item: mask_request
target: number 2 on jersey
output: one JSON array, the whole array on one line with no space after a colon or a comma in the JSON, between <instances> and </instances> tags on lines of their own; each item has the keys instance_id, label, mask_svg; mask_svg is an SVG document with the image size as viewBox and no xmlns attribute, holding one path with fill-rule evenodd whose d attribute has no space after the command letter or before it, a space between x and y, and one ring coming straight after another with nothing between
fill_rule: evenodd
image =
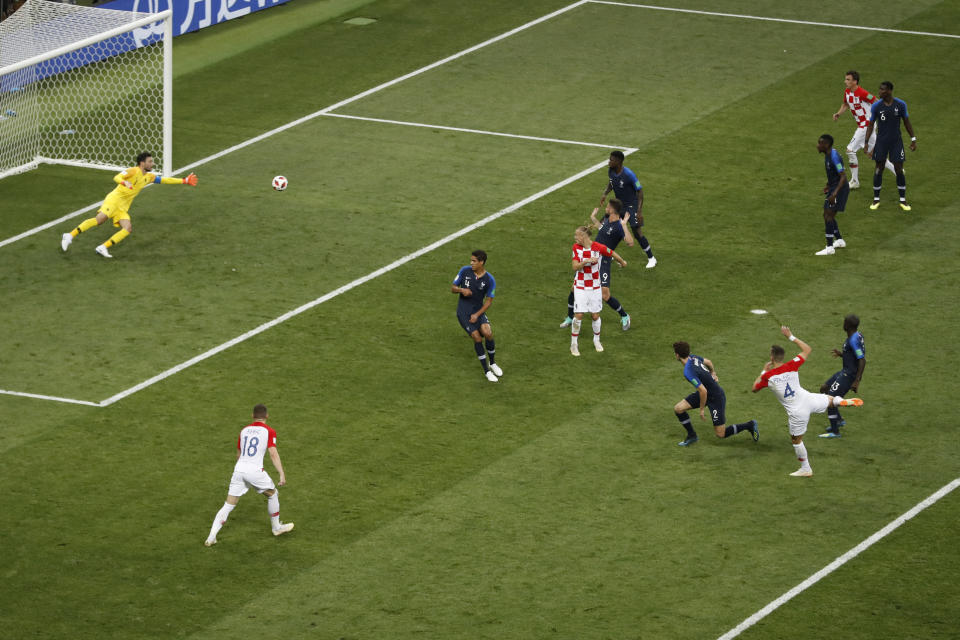
<instances>
[{"instance_id":1,"label":"number 2 on jersey","mask_svg":"<svg viewBox=\"0 0 960 640\"><path fill-rule=\"evenodd\" d=\"M241 449L245 455L252 457L256 455L259 443L259 438L255 436L251 437L245 436ZM248 442L248 437L249 439L249 445Z\"/></svg>"},{"instance_id":2,"label":"number 2 on jersey","mask_svg":"<svg viewBox=\"0 0 960 640\"><path fill-rule=\"evenodd\" d=\"M789 384L787 384L784 393L784 397L787 398L794 396L797 392L791 388Z\"/></svg>"}]
</instances>

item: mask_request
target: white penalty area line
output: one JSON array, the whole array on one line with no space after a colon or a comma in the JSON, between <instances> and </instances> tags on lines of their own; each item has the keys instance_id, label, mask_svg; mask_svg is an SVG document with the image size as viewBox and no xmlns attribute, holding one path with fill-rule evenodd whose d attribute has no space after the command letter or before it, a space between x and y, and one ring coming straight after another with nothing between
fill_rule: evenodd
<instances>
[{"instance_id":1,"label":"white penalty area line","mask_svg":"<svg viewBox=\"0 0 960 640\"><path fill-rule=\"evenodd\" d=\"M750 15L708 11L621 2L613 0L586 0L587 3L675 12L702 15L753 20L826 27L912 35L960 39L960 35L954 34L905 30L857 25L840 24Z\"/></svg>"},{"instance_id":2,"label":"white penalty area line","mask_svg":"<svg viewBox=\"0 0 960 640\"><path fill-rule=\"evenodd\" d=\"M370 117L335 113L324 113L322 116L381 123L448 131L477 134L525 140L583 146L625 150L630 147L620 145L612 145L563 139L533 136L458 127Z\"/></svg>"},{"instance_id":3,"label":"white penalty area line","mask_svg":"<svg viewBox=\"0 0 960 640\"><path fill-rule=\"evenodd\" d=\"M723 635L717 640L732 640L790 600L818 582L894 531L906 522L960 486L960 477L942 487L881 529L822 569L776 599Z\"/></svg>"},{"instance_id":4,"label":"white penalty area line","mask_svg":"<svg viewBox=\"0 0 960 640\"><path fill-rule=\"evenodd\" d=\"M456 239L484 226L580 179L606 166L608 161L604 160L561 181L442 238L395 261L296 308L245 333L112 396L98 403L90 403L96 406L105 407L159 382L215 355L247 340L340 295L393 270ZM639 149L631 148L624 151L627 156Z\"/></svg>"},{"instance_id":5,"label":"white penalty area line","mask_svg":"<svg viewBox=\"0 0 960 640\"><path fill-rule=\"evenodd\" d=\"M0 394L37 399L89 406L100 407L102 403L62 397L22 392L0 389Z\"/></svg>"},{"instance_id":6,"label":"white penalty area line","mask_svg":"<svg viewBox=\"0 0 960 640\"><path fill-rule=\"evenodd\" d=\"M330 115L332 111L431 70L507 38L587 3L589 0L580 0L574 3L561 8L480 43L467 48L449 56L333 104L329 106L268 131L173 171L172 175L180 174L201 166L234 152L245 148L321 116ZM0 248L50 228L77 216L88 212L99 206L100 201L52 221L31 229L12 237L0 241ZM613 146L612 148L624 148Z\"/></svg>"}]
</instances>

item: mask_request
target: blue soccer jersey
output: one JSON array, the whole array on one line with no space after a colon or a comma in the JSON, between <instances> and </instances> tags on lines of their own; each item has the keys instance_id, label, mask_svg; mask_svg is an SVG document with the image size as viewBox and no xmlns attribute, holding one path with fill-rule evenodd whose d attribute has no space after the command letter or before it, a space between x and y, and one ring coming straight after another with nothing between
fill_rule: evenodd
<instances>
[{"instance_id":1,"label":"blue soccer jersey","mask_svg":"<svg viewBox=\"0 0 960 640\"><path fill-rule=\"evenodd\" d=\"M840 181L840 177L844 174L844 165L841 157L836 149L832 149L829 153L825 155L825 165L828 187L831 190L837 187Z\"/></svg>"},{"instance_id":2,"label":"blue soccer jersey","mask_svg":"<svg viewBox=\"0 0 960 640\"><path fill-rule=\"evenodd\" d=\"M493 275L486 271L483 276L477 277L469 265L468 265L461 268L453 282L456 286L468 289L473 293L468 298L461 293L458 299L458 313L465 312L469 315L478 311L484 305L484 298L494 298L496 284Z\"/></svg>"},{"instance_id":3,"label":"blue soccer jersey","mask_svg":"<svg viewBox=\"0 0 960 640\"><path fill-rule=\"evenodd\" d=\"M684 366L683 373L685 379L698 389L701 385L706 388L708 400L720 397L723 393L722 389L718 383L714 380L710 371L703 362L703 358L699 356L691 354Z\"/></svg>"},{"instance_id":4,"label":"blue soccer jersey","mask_svg":"<svg viewBox=\"0 0 960 640\"><path fill-rule=\"evenodd\" d=\"M877 135L877 143L892 143L901 140L900 122L902 118L909 118L906 103L898 98L893 98L893 102L888 105L882 100L878 100L871 107L870 121L875 123Z\"/></svg>"},{"instance_id":5,"label":"blue soccer jersey","mask_svg":"<svg viewBox=\"0 0 960 640\"><path fill-rule=\"evenodd\" d=\"M612 169L608 169L609 184L617 197L626 207L636 207L638 204L638 191L642 190L642 185L633 171L626 167L622 167L621 173L617 174Z\"/></svg>"},{"instance_id":6,"label":"blue soccer jersey","mask_svg":"<svg viewBox=\"0 0 960 640\"><path fill-rule=\"evenodd\" d=\"M858 370L858 361L865 357L865 349L863 335L858 331L848 337L843 346L842 351L843 371L855 375Z\"/></svg>"}]
</instances>

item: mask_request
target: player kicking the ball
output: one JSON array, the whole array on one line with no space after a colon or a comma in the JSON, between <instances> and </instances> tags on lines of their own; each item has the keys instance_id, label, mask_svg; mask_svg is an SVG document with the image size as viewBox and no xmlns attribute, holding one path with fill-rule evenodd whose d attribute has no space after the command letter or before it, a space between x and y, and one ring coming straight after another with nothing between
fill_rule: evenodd
<instances>
[{"instance_id":1,"label":"player kicking the ball","mask_svg":"<svg viewBox=\"0 0 960 640\"><path fill-rule=\"evenodd\" d=\"M95 249L98 254L106 258L113 258L108 249L120 242L132 233L132 224L128 211L132 201L147 184L183 184L191 186L197 186L197 176L192 173L185 178L175 178L161 177L151 172L154 165L152 154L145 152L136 157L137 165L115 175L113 179L118 186L108 194L95 217L87 219L70 232L62 234L61 247L63 251L67 251L74 238L81 233L100 225L110 219L120 230Z\"/></svg>"},{"instance_id":2,"label":"player kicking the ball","mask_svg":"<svg viewBox=\"0 0 960 640\"><path fill-rule=\"evenodd\" d=\"M770 352L770 360L765 364L761 373L755 381L752 389L755 393L767 386L772 390L787 412L789 429L795 453L801 465L799 469L789 475L797 477L809 477L813 475L803 439L811 413L824 413L828 407L839 406L862 406L863 402L860 398L845 399L820 393L810 393L801 387L798 374L799 367L805 362L811 351L811 346L794 336L788 327L782 326L781 331L791 342L795 342L802 351L789 362L783 363L785 352L780 345L772 345Z\"/></svg>"},{"instance_id":3,"label":"player kicking the ball","mask_svg":"<svg viewBox=\"0 0 960 640\"><path fill-rule=\"evenodd\" d=\"M588 227L582 226L575 229L575 243L572 250L572 266L575 273L574 284L574 316L571 326L571 340L570 351L573 356L579 356L578 339L584 313L590 313L592 318L593 340L596 351L603 352L603 347L600 341L601 320L600 315L603 303L601 287L601 275L599 265L601 257L614 258L622 268L628 264L614 250L599 242L591 240Z\"/></svg>"},{"instance_id":4,"label":"player kicking the ball","mask_svg":"<svg viewBox=\"0 0 960 640\"><path fill-rule=\"evenodd\" d=\"M279 517L279 501L277 489L269 475L263 469L264 453L269 450L271 460L279 475L279 487L286 484L285 476L276 446L277 436L275 431L263 421L268 418L267 407L259 403L253 410L253 422L240 432L237 445L237 460L228 490L228 495L224 504L216 515L209 534L204 544L209 547L217 543L217 535L241 497L252 487L268 498L268 505L273 535L278 536L291 531L294 527L293 523L281 523Z\"/></svg>"}]
</instances>

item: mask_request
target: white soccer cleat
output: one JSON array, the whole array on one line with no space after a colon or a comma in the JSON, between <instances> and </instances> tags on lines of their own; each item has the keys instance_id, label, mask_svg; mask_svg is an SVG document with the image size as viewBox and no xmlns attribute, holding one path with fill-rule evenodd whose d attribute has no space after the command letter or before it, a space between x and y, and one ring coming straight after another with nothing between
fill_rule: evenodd
<instances>
[{"instance_id":1,"label":"white soccer cleat","mask_svg":"<svg viewBox=\"0 0 960 640\"><path fill-rule=\"evenodd\" d=\"M833 246L828 246L814 254L818 256L833 255L835 254L835 250Z\"/></svg>"},{"instance_id":2,"label":"white soccer cleat","mask_svg":"<svg viewBox=\"0 0 960 640\"><path fill-rule=\"evenodd\" d=\"M580 353L577 344L571 344L570 351L573 356L580 356Z\"/></svg>"},{"instance_id":3,"label":"white soccer cleat","mask_svg":"<svg viewBox=\"0 0 960 640\"><path fill-rule=\"evenodd\" d=\"M106 258L111 258L113 257L109 252L107 248L103 245L99 245L95 248L96 253Z\"/></svg>"},{"instance_id":4,"label":"white soccer cleat","mask_svg":"<svg viewBox=\"0 0 960 640\"><path fill-rule=\"evenodd\" d=\"M73 236L69 233L64 233L61 238L61 247L62 251L66 252L73 240Z\"/></svg>"},{"instance_id":5,"label":"white soccer cleat","mask_svg":"<svg viewBox=\"0 0 960 640\"><path fill-rule=\"evenodd\" d=\"M604 350L602 345L600 341L598 340L594 340L594 346L597 352L603 352Z\"/></svg>"},{"instance_id":6,"label":"white soccer cleat","mask_svg":"<svg viewBox=\"0 0 960 640\"><path fill-rule=\"evenodd\" d=\"M209 539L205 540L204 545L204 546L209 547L214 545L218 542L217 541L214 537L214 539Z\"/></svg>"},{"instance_id":7,"label":"white soccer cleat","mask_svg":"<svg viewBox=\"0 0 960 640\"><path fill-rule=\"evenodd\" d=\"M648 259L648 260L645 268L649 269L654 268L657 264L657 260L654 256Z\"/></svg>"},{"instance_id":8,"label":"white soccer cleat","mask_svg":"<svg viewBox=\"0 0 960 640\"><path fill-rule=\"evenodd\" d=\"M498 365L494 363L490 363L489 366L490 370L498 377L500 377L504 374L502 370Z\"/></svg>"},{"instance_id":9,"label":"white soccer cleat","mask_svg":"<svg viewBox=\"0 0 960 640\"><path fill-rule=\"evenodd\" d=\"M833 246L835 249L838 248L845 248L846 246L845 240L841 239L835 239L834 242Z\"/></svg>"},{"instance_id":10,"label":"white soccer cleat","mask_svg":"<svg viewBox=\"0 0 960 640\"><path fill-rule=\"evenodd\" d=\"M851 180L849 183L849 188L852 190L860 188L860 182L857 180Z\"/></svg>"},{"instance_id":11,"label":"white soccer cleat","mask_svg":"<svg viewBox=\"0 0 960 640\"><path fill-rule=\"evenodd\" d=\"M811 469L800 468L796 471L789 474L790 476L797 477L812 477L813 474Z\"/></svg>"},{"instance_id":12,"label":"white soccer cleat","mask_svg":"<svg viewBox=\"0 0 960 640\"><path fill-rule=\"evenodd\" d=\"M285 523L280 525L280 527L272 530L273 536L278 536L288 532L294 529L294 523Z\"/></svg>"},{"instance_id":13,"label":"white soccer cleat","mask_svg":"<svg viewBox=\"0 0 960 640\"><path fill-rule=\"evenodd\" d=\"M486 370L485 375L486 379L491 382L497 382L498 380L497 376L490 370Z\"/></svg>"}]
</instances>

